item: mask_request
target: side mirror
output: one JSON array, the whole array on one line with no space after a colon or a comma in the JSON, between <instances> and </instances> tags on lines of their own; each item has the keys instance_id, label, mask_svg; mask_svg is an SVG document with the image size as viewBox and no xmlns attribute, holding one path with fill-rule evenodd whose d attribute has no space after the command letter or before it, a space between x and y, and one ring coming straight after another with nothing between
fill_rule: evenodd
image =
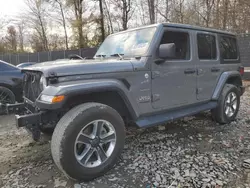
<instances>
[{"instance_id":1,"label":"side mirror","mask_svg":"<svg viewBox=\"0 0 250 188\"><path fill-rule=\"evenodd\" d=\"M165 44L161 44L159 48L159 58L165 59L168 58L175 58L176 56L176 47L174 43L169 43Z\"/></svg>"}]
</instances>

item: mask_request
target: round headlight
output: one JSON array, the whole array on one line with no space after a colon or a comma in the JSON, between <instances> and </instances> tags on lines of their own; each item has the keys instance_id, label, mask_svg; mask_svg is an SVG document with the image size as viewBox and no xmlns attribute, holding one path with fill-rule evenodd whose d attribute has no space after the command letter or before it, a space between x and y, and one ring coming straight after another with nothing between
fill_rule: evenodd
<instances>
[{"instance_id":1,"label":"round headlight","mask_svg":"<svg viewBox=\"0 0 250 188\"><path fill-rule=\"evenodd\" d=\"M40 89L42 90L46 88L47 87L46 78L43 76L41 76L40 81Z\"/></svg>"}]
</instances>

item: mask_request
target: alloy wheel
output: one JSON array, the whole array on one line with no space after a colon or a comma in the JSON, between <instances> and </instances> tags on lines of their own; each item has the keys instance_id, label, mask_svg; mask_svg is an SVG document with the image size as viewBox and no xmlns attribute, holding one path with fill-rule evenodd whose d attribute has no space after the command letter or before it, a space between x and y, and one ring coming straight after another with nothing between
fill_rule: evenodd
<instances>
[{"instance_id":1,"label":"alloy wheel","mask_svg":"<svg viewBox=\"0 0 250 188\"><path fill-rule=\"evenodd\" d=\"M234 92L230 92L227 96L225 101L225 105L224 110L225 114L229 117L232 117L235 113L237 108L238 102L236 94Z\"/></svg>"},{"instance_id":2,"label":"alloy wheel","mask_svg":"<svg viewBox=\"0 0 250 188\"><path fill-rule=\"evenodd\" d=\"M116 142L116 133L114 128L112 124L109 122L105 120L95 120L83 127L83 128L79 133L76 139L74 148L75 154L75 156L77 160L81 165L85 167L92 168L99 166L102 164L110 157L114 150Z\"/></svg>"},{"instance_id":3,"label":"alloy wheel","mask_svg":"<svg viewBox=\"0 0 250 188\"><path fill-rule=\"evenodd\" d=\"M5 104L9 103L13 103L12 99L8 92L5 90L1 90L0 88L0 103Z\"/></svg>"}]
</instances>

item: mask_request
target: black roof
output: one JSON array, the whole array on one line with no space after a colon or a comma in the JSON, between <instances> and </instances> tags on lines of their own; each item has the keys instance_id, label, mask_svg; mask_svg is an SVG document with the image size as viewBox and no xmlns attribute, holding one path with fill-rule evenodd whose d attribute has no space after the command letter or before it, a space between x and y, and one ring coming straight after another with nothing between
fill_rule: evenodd
<instances>
[{"instance_id":1,"label":"black roof","mask_svg":"<svg viewBox=\"0 0 250 188\"><path fill-rule=\"evenodd\" d=\"M209 28L202 27L191 25L185 24L169 23L162 23L162 25L168 27L181 28L194 30L205 31L209 32L218 33L229 35L234 35L234 36L236 35L230 32L220 30Z\"/></svg>"}]
</instances>

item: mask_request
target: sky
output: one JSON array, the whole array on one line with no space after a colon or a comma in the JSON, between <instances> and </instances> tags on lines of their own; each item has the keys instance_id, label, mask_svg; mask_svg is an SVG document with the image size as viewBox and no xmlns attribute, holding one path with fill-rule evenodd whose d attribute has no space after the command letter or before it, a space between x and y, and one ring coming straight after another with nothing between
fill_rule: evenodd
<instances>
[{"instance_id":1,"label":"sky","mask_svg":"<svg viewBox=\"0 0 250 188\"><path fill-rule=\"evenodd\" d=\"M25 0L0 0L0 16L4 16L5 18L5 16L14 17L18 15L24 8L25 10L26 5L25 4Z\"/></svg>"}]
</instances>

